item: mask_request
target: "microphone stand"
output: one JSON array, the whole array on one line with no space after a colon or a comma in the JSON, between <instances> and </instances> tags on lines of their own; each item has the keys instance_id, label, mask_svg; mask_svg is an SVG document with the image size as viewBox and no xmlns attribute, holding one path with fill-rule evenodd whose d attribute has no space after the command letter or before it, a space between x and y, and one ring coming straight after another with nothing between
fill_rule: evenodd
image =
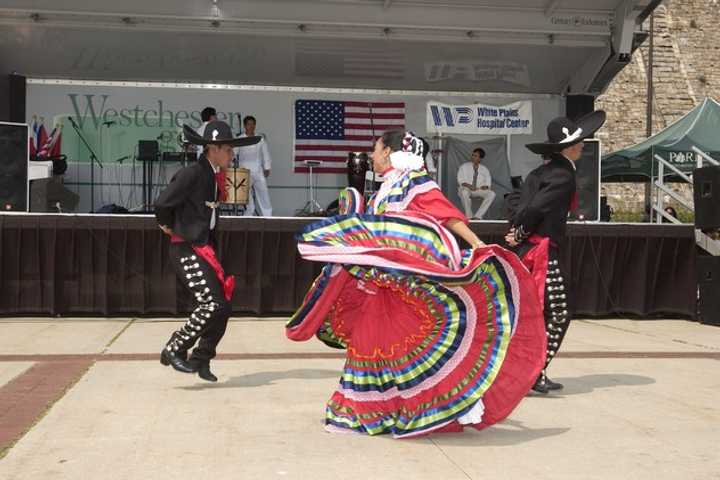
<instances>
[{"instance_id":1,"label":"microphone stand","mask_svg":"<svg viewBox=\"0 0 720 480\"><path fill-rule=\"evenodd\" d=\"M374 123L373 116L373 105L371 101L368 105L369 109L370 118L371 134L372 139L371 140L371 153L372 151L372 147L374 147L375 137ZM375 192L376 182L376 177L377 173L373 167L372 184L370 190L371 194Z\"/></svg>"},{"instance_id":2,"label":"microphone stand","mask_svg":"<svg viewBox=\"0 0 720 480\"><path fill-rule=\"evenodd\" d=\"M91 192L91 206L90 213L94 212L95 201L94 190L94 167L96 162L100 168L104 168L102 164L98 159L95 153L81 132L79 127L71 116L68 116L69 121L70 121L73 128L82 142L86 147L90 153L91 169L91 186L90 184Z\"/></svg>"}]
</instances>

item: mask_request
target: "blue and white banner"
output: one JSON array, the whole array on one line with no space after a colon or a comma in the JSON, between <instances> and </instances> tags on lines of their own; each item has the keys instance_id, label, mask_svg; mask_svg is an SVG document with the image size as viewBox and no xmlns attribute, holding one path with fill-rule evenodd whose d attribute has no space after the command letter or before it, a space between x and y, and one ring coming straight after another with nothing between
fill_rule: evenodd
<instances>
[{"instance_id":1,"label":"blue and white banner","mask_svg":"<svg viewBox=\"0 0 720 480\"><path fill-rule=\"evenodd\" d=\"M503 106L498 106L482 104L450 105L432 101L427 103L427 132L458 134L504 135L513 134L533 134L532 115L532 101L521 101Z\"/></svg>"}]
</instances>

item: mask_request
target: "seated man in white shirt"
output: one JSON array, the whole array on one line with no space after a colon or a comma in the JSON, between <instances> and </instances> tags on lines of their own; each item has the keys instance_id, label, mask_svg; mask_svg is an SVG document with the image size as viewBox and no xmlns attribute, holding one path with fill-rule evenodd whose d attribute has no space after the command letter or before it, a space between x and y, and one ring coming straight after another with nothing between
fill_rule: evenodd
<instances>
[{"instance_id":1,"label":"seated man in white shirt","mask_svg":"<svg viewBox=\"0 0 720 480\"><path fill-rule=\"evenodd\" d=\"M488 169L483 165L481 165L481 161L485 156L484 150L480 148L476 148L473 152L471 161L467 162L460 166L457 174L458 192L464 207L465 215L470 219L482 219L485 214L494 200L496 195L491 189L492 183L492 178ZM472 212L472 198L481 198L482 202L480 206L474 214Z\"/></svg>"},{"instance_id":2,"label":"seated man in white shirt","mask_svg":"<svg viewBox=\"0 0 720 480\"><path fill-rule=\"evenodd\" d=\"M256 213L256 201L259 215L266 217L272 216L272 207L266 179L271 174L271 158L268 151L267 143L263 135L259 143L250 146L237 148L236 153L238 161L238 166L250 170L251 182L250 180L251 189L245 214L245 216L254 216ZM254 116L246 116L243 120L244 132L240 137L255 136L256 120Z\"/></svg>"}]
</instances>

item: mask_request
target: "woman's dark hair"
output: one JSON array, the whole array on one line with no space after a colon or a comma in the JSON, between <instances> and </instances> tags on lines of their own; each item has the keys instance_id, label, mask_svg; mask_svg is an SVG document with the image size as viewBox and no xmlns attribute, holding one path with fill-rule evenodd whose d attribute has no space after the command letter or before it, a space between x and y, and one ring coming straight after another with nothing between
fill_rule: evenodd
<instances>
[{"instance_id":1,"label":"woman's dark hair","mask_svg":"<svg viewBox=\"0 0 720 480\"><path fill-rule=\"evenodd\" d=\"M405 131L401 130L389 130L384 132L382 136L380 137L383 143L383 145L390 148L391 152L401 151L402 149L403 139L405 135Z\"/></svg>"},{"instance_id":2,"label":"woman's dark hair","mask_svg":"<svg viewBox=\"0 0 720 480\"><path fill-rule=\"evenodd\" d=\"M201 118L203 122L208 122L212 116L216 116L216 110L212 107L205 107L201 112Z\"/></svg>"}]
</instances>

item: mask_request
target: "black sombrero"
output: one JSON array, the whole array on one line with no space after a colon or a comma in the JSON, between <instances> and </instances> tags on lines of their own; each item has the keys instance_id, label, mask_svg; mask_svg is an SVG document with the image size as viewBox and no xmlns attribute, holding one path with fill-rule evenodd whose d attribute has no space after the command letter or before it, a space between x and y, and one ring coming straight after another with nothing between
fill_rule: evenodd
<instances>
[{"instance_id":1,"label":"black sombrero","mask_svg":"<svg viewBox=\"0 0 720 480\"><path fill-rule=\"evenodd\" d=\"M537 154L546 154L557 153L582 141L591 136L602 127L606 119L606 113L601 110L597 110L583 117L576 121L573 121L565 117L559 117L552 120L547 127L547 131L548 141L540 143L532 143L525 145L529 150Z\"/></svg>"},{"instance_id":2,"label":"black sombrero","mask_svg":"<svg viewBox=\"0 0 720 480\"><path fill-rule=\"evenodd\" d=\"M259 136L245 137L235 137L230 127L226 122L215 120L207 124L204 131L204 135L200 136L193 128L187 125L183 125L183 131L187 141L192 144L201 146L210 145L219 145L226 144L235 147L239 147L252 145L257 143L263 138Z\"/></svg>"}]
</instances>

